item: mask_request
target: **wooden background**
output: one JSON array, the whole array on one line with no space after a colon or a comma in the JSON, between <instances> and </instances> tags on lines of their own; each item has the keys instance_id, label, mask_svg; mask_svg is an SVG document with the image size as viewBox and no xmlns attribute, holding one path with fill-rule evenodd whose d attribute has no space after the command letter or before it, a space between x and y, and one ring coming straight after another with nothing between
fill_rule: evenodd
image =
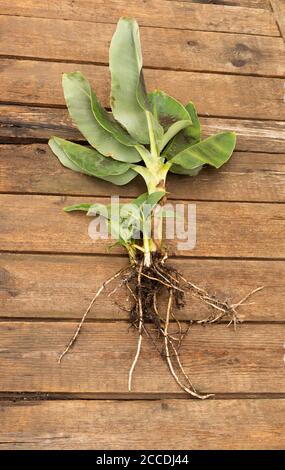
<instances>
[{"instance_id":1,"label":"wooden background","mask_svg":"<svg viewBox=\"0 0 285 470\"><path fill-rule=\"evenodd\" d=\"M57 0L0 0L0 93L0 169L1 214L0 323L0 449L249 449L285 448L285 366L284 362L285 318L285 237L285 131L284 72L285 1L281 0L131 0L127 1ZM136 334L128 329L126 315L105 296L100 299L74 348L59 367L56 361L94 292L104 279L127 262L119 251L108 255L106 243L92 243L87 234L88 219L79 214L63 214L62 207L76 201L91 201L110 196L110 185L63 169L47 147L47 139L53 134L76 140L81 138L67 117L61 87L61 73L79 69L90 79L103 103L107 106L109 93L108 46L118 18L123 15L133 16L140 22L147 86L151 89L159 87L184 102L191 99L197 104L205 135L225 129L234 129L238 135L237 150L230 162L218 172L204 171L194 179L170 177L169 188L174 199L197 202L198 240L195 250L180 253L173 249L173 262L192 280L236 301L257 285L267 286L242 311L247 322L235 332L224 325L191 328L181 354L186 367L198 389L216 394L215 398L204 402L190 399L179 390L152 346L145 341L142 355L135 373L133 391L127 394L127 375L136 347ZM143 187L140 181L115 191L123 197L136 196ZM206 313L194 302L181 313L182 320Z\"/></svg>"}]
</instances>

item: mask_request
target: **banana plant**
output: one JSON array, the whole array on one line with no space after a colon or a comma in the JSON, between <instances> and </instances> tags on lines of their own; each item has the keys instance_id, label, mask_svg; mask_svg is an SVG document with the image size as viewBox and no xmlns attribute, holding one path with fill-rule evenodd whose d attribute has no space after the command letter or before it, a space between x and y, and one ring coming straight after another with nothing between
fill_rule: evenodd
<instances>
[{"instance_id":1,"label":"banana plant","mask_svg":"<svg viewBox=\"0 0 285 470\"><path fill-rule=\"evenodd\" d=\"M219 168L230 159L235 146L236 137L234 132L222 132L202 140L200 124L194 104L190 101L185 106L175 99L159 89L147 94L143 73L143 65L138 23L133 18L120 18L111 42L109 58L111 78L110 112L104 109L91 85L79 71L62 75L63 92L70 116L89 145L85 146L73 143L58 137L52 137L49 141L49 145L62 164L69 169L105 180L115 185L125 185L138 176L144 179L148 192L139 199L139 205L143 203L154 194L152 208L166 197L166 179L169 172L182 175L195 176L206 166ZM160 250L160 242L143 233L143 242L140 247L130 231L127 239L120 236L118 243L126 248L133 263L136 258L137 250L143 252L145 266L150 266L152 253ZM90 213L90 205L83 204L67 208L66 211L83 210Z\"/></svg>"}]
</instances>

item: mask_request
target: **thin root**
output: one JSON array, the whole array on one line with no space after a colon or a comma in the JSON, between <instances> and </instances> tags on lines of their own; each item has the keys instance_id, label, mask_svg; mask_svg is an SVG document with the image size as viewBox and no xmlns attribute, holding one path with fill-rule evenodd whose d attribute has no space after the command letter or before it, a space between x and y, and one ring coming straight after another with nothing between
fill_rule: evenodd
<instances>
[{"instance_id":1,"label":"thin root","mask_svg":"<svg viewBox=\"0 0 285 470\"><path fill-rule=\"evenodd\" d=\"M62 359L68 352L75 342L79 334L88 314L90 311L93 305L101 293L107 286L109 284L117 278L125 271L130 268L128 267L120 270L106 281L103 283L94 296L85 312L82 317L73 336L72 337L64 351L61 354L58 359L58 363L60 363Z\"/></svg>"},{"instance_id":2,"label":"thin root","mask_svg":"<svg viewBox=\"0 0 285 470\"><path fill-rule=\"evenodd\" d=\"M132 299L132 306L129 310L115 302L121 309L129 313L130 323L137 330L138 338L136 352L129 371L128 380L128 390L131 391L133 375L141 353L143 335L147 336L153 343L156 349L166 361L171 375L182 390L195 398L204 399L214 396L211 394L202 394L197 391L186 372L180 360L179 349L192 324L214 323L226 318L230 319L227 326L233 324L235 329L238 323L242 321L238 316L237 310L240 306L245 305L247 300L254 294L264 288L264 286L254 289L236 303L231 303L227 300L221 301L202 288L185 279L177 270L165 264L167 257L166 253L163 258L153 254L151 266L145 266L143 257L139 257L134 265L122 269L103 283L94 296L79 323L75 332L67 346L58 359L59 364L75 342L79 334L88 314L96 300L108 284L126 272L122 277L118 285L109 293L108 297L113 296L124 285L127 291L127 302ZM183 329L173 310L181 308L185 305L185 293L187 289L195 297L212 309L209 316L201 320L190 320L188 328ZM160 309L158 305L158 296L161 292L168 294L168 301L165 316L160 314ZM176 327L169 333L170 318Z\"/></svg>"},{"instance_id":3,"label":"thin root","mask_svg":"<svg viewBox=\"0 0 285 470\"><path fill-rule=\"evenodd\" d=\"M181 274L177 272L180 277L189 287L194 295L201 300L211 307L219 312L216 316L212 314L205 318L201 320L196 320L195 323L202 324L210 323L214 323L219 321L226 316L230 317L230 320L227 326L229 326L233 323L235 330L238 323L242 321L239 317L236 309L242 305L245 305L246 300L253 295L264 288L265 286L258 287L252 290L237 303L230 303L226 301L221 301L210 295L206 290L201 288L185 279Z\"/></svg>"},{"instance_id":4,"label":"thin root","mask_svg":"<svg viewBox=\"0 0 285 470\"><path fill-rule=\"evenodd\" d=\"M139 335L136 354L130 369L129 372L128 386L128 390L131 391L133 373L139 357L140 355L142 340L143 318L142 300L141 297L141 273L142 275L143 262L140 263L138 274L138 300L139 320L139 324L138 331Z\"/></svg>"},{"instance_id":5,"label":"thin root","mask_svg":"<svg viewBox=\"0 0 285 470\"><path fill-rule=\"evenodd\" d=\"M172 303L173 295L172 290L170 290L168 304L167 309L166 320L164 330L164 337L165 353L168 366L171 374L179 386L186 392L192 396L201 399L205 399L213 396L213 394L199 395L191 385L191 389L183 384L178 377L174 369L171 358L169 352L169 346L168 329L170 314L172 307ZM183 367L182 369L183 375L187 377L189 384L191 383L184 371ZM179 353L175 354L177 360L178 354ZM182 367L179 360L178 364Z\"/></svg>"}]
</instances>

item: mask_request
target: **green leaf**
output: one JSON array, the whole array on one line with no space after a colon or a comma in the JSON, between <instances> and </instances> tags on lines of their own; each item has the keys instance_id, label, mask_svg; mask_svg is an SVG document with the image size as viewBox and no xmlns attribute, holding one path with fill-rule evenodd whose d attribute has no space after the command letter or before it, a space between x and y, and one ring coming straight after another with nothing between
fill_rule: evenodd
<instances>
[{"instance_id":1,"label":"green leaf","mask_svg":"<svg viewBox=\"0 0 285 470\"><path fill-rule=\"evenodd\" d=\"M136 21L130 18L121 18L119 21L111 42L109 59L111 76L111 106L115 119L121 123L133 138L144 144L149 144L149 139L148 126L145 111L148 107L148 103L142 70L142 58L139 31L138 25Z\"/></svg>"},{"instance_id":2,"label":"green leaf","mask_svg":"<svg viewBox=\"0 0 285 470\"><path fill-rule=\"evenodd\" d=\"M117 161L111 158L107 158L98 153L95 149L93 149L79 145L57 137L53 137L49 142L50 147L57 156L63 165L81 172L88 175L95 176L99 178L107 180L111 179L115 176L124 174L131 168L131 164Z\"/></svg>"},{"instance_id":3,"label":"green leaf","mask_svg":"<svg viewBox=\"0 0 285 470\"><path fill-rule=\"evenodd\" d=\"M129 169L124 173L120 175L110 176L105 178L105 180L110 182L118 186L122 186L127 184L135 178L137 177L137 173L131 169Z\"/></svg>"},{"instance_id":4,"label":"green leaf","mask_svg":"<svg viewBox=\"0 0 285 470\"><path fill-rule=\"evenodd\" d=\"M173 152L174 154L179 153L178 150L181 151L186 148L190 145L193 145L199 142L201 138L201 128L196 109L193 103L189 102L185 107L192 120L192 125L188 127L178 134L174 138L167 151L168 155L171 156ZM173 164L170 169L170 172L181 175L193 176L197 176L202 169L204 165L201 165L192 170L188 170L177 164Z\"/></svg>"},{"instance_id":5,"label":"green leaf","mask_svg":"<svg viewBox=\"0 0 285 470\"><path fill-rule=\"evenodd\" d=\"M109 218L110 214L110 204L106 205L99 203L93 203L92 205L91 203L87 213L87 216L94 216L100 214L101 216L103 212L105 213L107 217L105 218Z\"/></svg>"},{"instance_id":6,"label":"green leaf","mask_svg":"<svg viewBox=\"0 0 285 470\"><path fill-rule=\"evenodd\" d=\"M192 125L187 129L187 135L192 137L195 142L199 142L201 139L201 128L196 109L193 102L190 101L185 107L192 121Z\"/></svg>"},{"instance_id":7,"label":"green leaf","mask_svg":"<svg viewBox=\"0 0 285 470\"><path fill-rule=\"evenodd\" d=\"M138 207L140 207L146 200L148 196L148 193L146 192L142 194L132 201L132 203L136 205Z\"/></svg>"},{"instance_id":8,"label":"green leaf","mask_svg":"<svg viewBox=\"0 0 285 470\"><path fill-rule=\"evenodd\" d=\"M174 98L159 90L156 90L148 94L148 98L150 102L151 108L154 115L162 126L165 132L169 129L171 125L178 121L187 120L191 122L191 118L188 113L185 107L178 101Z\"/></svg>"},{"instance_id":9,"label":"green leaf","mask_svg":"<svg viewBox=\"0 0 285 470\"><path fill-rule=\"evenodd\" d=\"M159 201L163 198L166 193L165 191L156 191L149 195L145 201L141 206L140 209L143 216L143 220L147 221L147 220L150 216L153 210Z\"/></svg>"},{"instance_id":10,"label":"green leaf","mask_svg":"<svg viewBox=\"0 0 285 470\"><path fill-rule=\"evenodd\" d=\"M236 141L236 136L234 132L222 132L206 139L194 145L187 148L171 159L171 163L179 164L184 168L188 170L196 169L202 165L207 164L219 169L230 157L234 149Z\"/></svg>"},{"instance_id":11,"label":"green leaf","mask_svg":"<svg viewBox=\"0 0 285 470\"><path fill-rule=\"evenodd\" d=\"M172 173L180 175L191 176L197 176L202 169L203 167L203 165L201 165L191 170L183 168L182 166L177 164L173 164L170 169L169 171Z\"/></svg>"},{"instance_id":12,"label":"green leaf","mask_svg":"<svg viewBox=\"0 0 285 470\"><path fill-rule=\"evenodd\" d=\"M70 206L65 207L64 210L66 212L79 211L83 211L88 212L92 206L92 204L84 203L80 203L82 204L77 204Z\"/></svg>"},{"instance_id":13,"label":"green leaf","mask_svg":"<svg viewBox=\"0 0 285 470\"><path fill-rule=\"evenodd\" d=\"M154 206L163 198L166 193L165 191L158 191L149 195L146 200L144 204L152 206Z\"/></svg>"},{"instance_id":14,"label":"green leaf","mask_svg":"<svg viewBox=\"0 0 285 470\"><path fill-rule=\"evenodd\" d=\"M172 124L163 136L161 140L159 145L159 149L160 151L167 145L170 140L178 134L181 130L187 128L190 124L191 126L191 121L189 120L181 120Z\"/></svg>"},{"instance_id":15,"label":"green leaf","mask_svg":"<svg viewBox=\"0 0 285 470\"><path fill-rule=\"evenodd\" d=\"M188 126L177 134L164 151L164 155L170 160L176 155L191 145L193 145L199 142L201 137L201 132L200 125L195 107L193 103L189 102L185 108L188 114L192 121L192 125Z\"/></svg>"},{"instance_id":16,"label":"green leaf","mask_svg":"<svg viewBox=\"0 0 285 470\"><path fill-rule=\"evenodd\" d=\"M58 138L54 137L50 138L48 143L50 147L53 152L58 158L62 165L74 171L86 174L88 174L72 162L68 157L62 147L58 142Z\"/></svg>"},{"instance_id":17,"label":"green leaf","mask_svg":"<svg viewBox=\"0 0 285 470\"><path fill-rule=\"evenodd\" d=\"M70 115L80 131L90 144L102 154L106 156L110 156L117 160L127 162L137 162L141 159L135 148L129 146L137 143L116 123L100 105L95 94L92 90L89 83L79 71L67 74L63 74L63 87L65 99Z\"/></svg>"},{"instance_id":18,"label":"green leaf","mask_svg":"<svg viewBox=\"0 0 285 470\"><path fill-rule=\"evenodd\" d=\"M191 126L192 128L192 118L186 108L179 101L160 90L156 90L148 94L148 96L153 113L157 118L164 129L165 133L159 144L160 151L164 148L171 139L183 129L185 129L186 134Z\"/></svg>"},{"instance_id":19,"label":"green leaf","mask_svg":"<svg viewBox=\"0 0 285 470\"><path fill-rule=\"evenodd\" d=\"M126 146L134 146L139 143L130 136L122 126L113 118L112 114L107 112L101 105L97 98L95 93L90 87L90 93L92 110L95 117L98 122L102 127L104 129L113 135L115 139Z\"/></svg>"}]
</instances>

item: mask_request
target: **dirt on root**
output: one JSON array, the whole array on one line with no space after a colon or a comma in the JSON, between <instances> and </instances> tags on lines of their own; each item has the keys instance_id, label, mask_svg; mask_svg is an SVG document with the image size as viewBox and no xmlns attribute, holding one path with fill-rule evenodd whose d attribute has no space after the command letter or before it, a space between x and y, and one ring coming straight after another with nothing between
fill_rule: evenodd
<instances>
[{"instance_id":1,"label":"dirt on root","mask_svg":"<svg viewBox=\"0 0 285 470\"><path fill-rule=\"evenodd\" d=\"M168 263L166 254L156 253L152 255L150 265L145 267L143 256L137 258L133 264L122 269L103 283L94 296L83 316L73 336L59 358L59 363L74 344L80 332L84 322L94 303L101 293L109 284L117 279L120 281L118 285L110 294L114 297L119 289L126 288L133 305L128 311L131 326L137 330L138 336L137 349L129 372L128 389L132 389L132 378L140 355L143 338L151 340L162 359L166 361L171 375L182 390L194 397L204 399L214 395L198 392L184 369L180 357L180 347L192 324L209 324L218 322L225 319L235 327L240 322L237 312L238 307L245 303L249 297L264 287L260 287L252 291L237 303L231 303L225 300L221 300L204 289L184 278L182 274ZM200 320L189 319L186 323L187 327L181 325L175 314L177 310L182 309L185 305L187 292L207 306L209 310L208 316ZM170 323L175 324L175 331L170 330ZM120 306L125 310L125 306Z\"/></svg>"}]
</instances>

